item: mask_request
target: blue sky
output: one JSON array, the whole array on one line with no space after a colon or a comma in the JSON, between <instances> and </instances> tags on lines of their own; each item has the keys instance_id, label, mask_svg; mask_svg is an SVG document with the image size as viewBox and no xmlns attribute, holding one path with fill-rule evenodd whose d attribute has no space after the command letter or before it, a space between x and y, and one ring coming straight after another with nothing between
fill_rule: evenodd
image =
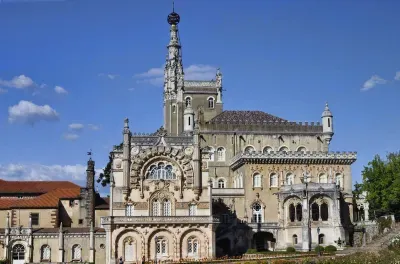
<instances>
[{"instance_id":1,"label":"blue sky","mask_svg":"<svg viewBox=\"0 0 400 264\"><path fill-rule=\"evenodd\" d=\"M82 183L87 158L86 153L91 148L98 168L105 166L112 145L122 141L123 118L130 117L132 132L153 132L162 125L162 88L158 69L164 64L170 28L165 19L171 10L171 1L96 0L64 1L0 0L0 150L0 177L12 179L70 179ZM175 0L175 9L181 16L179 27L183 51L183 61L187 77L212 78L216 67L220 67L224 76L224 109L261 110L292 121L319 121L326 100L333 112L335 133L331 146L332 151L358 151L358 160L353 166L353 181L360 181L362 167L376 155L399 150L400 109L397 105L400 97L400 68L399 1L250 1L220 0L194 1Z\"/></svg>"}]
</instances>

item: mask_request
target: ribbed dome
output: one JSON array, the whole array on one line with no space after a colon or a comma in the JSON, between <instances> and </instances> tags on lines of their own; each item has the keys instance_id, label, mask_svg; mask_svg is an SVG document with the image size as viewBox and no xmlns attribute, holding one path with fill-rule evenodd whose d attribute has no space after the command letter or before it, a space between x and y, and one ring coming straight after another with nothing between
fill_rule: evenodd
<instances>
[{"instance_id":1,"label":"ribbed dome","mask_svg":"<svg viewBox=\"0 0 400 264\"><path fill-rule=\"evenodd\" d=\"M322 117L332 117L332 114L328 106L328 103L326 103L324 111L322 114Z\"/></svg>"}]
</instances>

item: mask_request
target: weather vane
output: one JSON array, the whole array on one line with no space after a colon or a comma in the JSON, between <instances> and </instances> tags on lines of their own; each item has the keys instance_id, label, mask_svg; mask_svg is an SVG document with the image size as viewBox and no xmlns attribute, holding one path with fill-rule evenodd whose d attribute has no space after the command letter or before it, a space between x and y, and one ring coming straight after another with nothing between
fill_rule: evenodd
<instances>
[{"instance_id":1,"label":"weather vane","mask_svg":"<svg viewBox=\"0 0 400 264\"><path fill-rule=\"evenodd\" d=\"M87 154L90 158L91 160L92 156L92 149L90 149L88 153L87 151Z\"/></svg>"}]
</instances>

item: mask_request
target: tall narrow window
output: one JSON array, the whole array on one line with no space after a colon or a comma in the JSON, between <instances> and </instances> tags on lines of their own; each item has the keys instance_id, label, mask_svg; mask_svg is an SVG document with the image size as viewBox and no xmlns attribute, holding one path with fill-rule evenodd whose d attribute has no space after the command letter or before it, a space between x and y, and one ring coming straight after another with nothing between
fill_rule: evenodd
<instances>
[{"instance_id":1,"label":"tall narrow window","mask_svg":"<svg viewBox=\"0 0 400 264\"><path fill-rule=\"evenodd\" d=\"M288 173L286 176L286 185L292 185L294 182L294 175L292 173Z\"/></svg>"},{"instance_id":2,"label":"tall narrow window","mask_svg":"<svg viewBox=\"0 0 400 264\"><path fill-rule=\"evenodd\" d=\"M188 124L190 127L191 123L191 119L189 115L188 120Z\"/></svg>"},{"instance_id":3,"label":"tall narrow window","mask_svg":"<svg viewBox=\"0 0 400 264\"><path fill-rule=\"evenodd\" d=\"M166 239L162 238L158 238L156 244L156 251L158 256L162 256L167 255L167 243Z\"/></svg>"},{"instance_id":4,"label":"tall narrow window","mask_svg":"<svg viewBox=\"0 0 400 264\"><path fill-rule=\"evenodd\" d=\"M246 154L250 154L254 152L255 152L255 151L254 147L251 146L247 146L244 151Z\"/></svg>"},{"instance_id":5,"label":"tall narrow window","mask_svg":"<svg viewBox=\"0 0 400 264\"><path fill-rule=\"evenodd\" d=\"M225 161L225 149L223 147L220 147L217 149L218 161Z\"/></svg>"},{"instance_id":6,"label":"tall narrow window","mask_svg":"<svg viewBox=\"0 0 400 264\"><path fill-rule=\"evenodd\" d=\"M254 174L253 179L253 187L258 188L262 187L261 186L261 175L259 173L255 173L257 174Z\"/></svg>"},{"instance_id":7,"label":"tall narrow window","mask_svg":"<svg viewBox=\"0 0 400 264\"><path fill-rule=\"evenodd\" d=\"M31 213L32 226L33 225L39 225L39 213Z\"/></svg>"},{"instance_id":8,"label":"tall narrow window","mask_svg":"<svg viewBox=\"0 0 400 264\"><path fill-rule=\"evenodd\" d=\"M79 245L74 245L72 248L72 260L77 261L79 260L80 262L81 258L81 246Z\"/></svg>"},{"instance_id":9,"label":"tall narrow window","mask_svg":"<svg viewBox=\"0 0 400 264\"><path fill-rule=\"evenodd\" d=\"M324 221L328 221L328 206L325 202L321 204L321 220Z\"/></svg>"},{"instance_id":10,"label":"tall narrow window","mask_svg":"<svg viewBox=\"0 0 400 264\"><path fill-rule=\"evenodd\" d=\"M172 113L176 113L176 105L173 105L172 108Z\"/></svg>"},{"instance_id":11,"label":"tall narrow window","mask_svg":"<svg viewBox=\"0 0 400 264\"><path fill-rule=\"evenodd\" d=\"M331 122L329 117L328 120L328 127L331 127Z\"/></svg>"},{"instance_id":12,"label":"tall narrow window","mask_svg":"<svg viewBox=\"0 0 400 264\"><path fill-rule=\"evenodd\" d=\"M340 187L341 188L343 188L343 175L338 173L337 175L336 173L336 185Z\"/></svg>"},{"instance_id":13,"label":"tall narrow window","mask_svg":"<svg viewBox=\"0 0 400 264\"><path fill-rule=\"evenodd\" d=\"M188 255L197 255L198 253L198 240L194 237L190 237L188 240Z\"/></svg>"},{"instance_id":14,"label":"tall narrow window","mask_svg":"<svg viewBox=\"0 0 400 264\"><path fill-rule=\"evenodd\" d=\"M160 202L158 200L154 200L153 203L152 207L153 215L154 216L160 216Z\"/></svg>"},{"instance_id":15,"label":"tall narrow window","mask_svg":"<svg viewBox=\"0 0 400 264\"><path fill-rule=\"evenodd\" d=\"M293 240L293 245L296 245L298 242L298 238L296 234L295 235L294 234L292 238Z\"/></svg>"},{"instance_id":16,"label":"tall narrow window","mask_svg":"<svg viewBox=\"0 0 400 264\"><path fill-rule=\"evenodd\" d=\"M50 261L51 254L51 250L49 245L43 245L41 248L41 260L44 261Z\"/></svg>"},{"instance_id":17,"label":"tall narrow window","mask_svg":"<svg viewBox=\"0 0 400 264\"><path fill-rule=\"evenodd\" d=\"M296 217L297 221L301 221L302 219L302 206L299 202L299 204L297 204L296 209Z\"/></svg>"},{"instance_id":18,"label":"tall narrow window","mask_svg":"<svg viewBox=\"0 0 400 264\"><path fill-rule=\"evenodd\" d=\"M325 235L323 234L319 234L319 244L324 244L324 239Z\"/></svg>"},{"instance_id":19,"label":"tall narrow window","mask_svg":"<svg viewBox=\"0 0 400 264\"><path fill-rule=\"evenodd\" d=\"M214 98L212 97L211 96L208 100L208 108L214 108Z\"/></svg>"},{"instance_id":20,"label":"tall narrow window","mask_svg":"<svg viewBox=\"0 0 400 264\"><path fill-rule=\"evenodd\" d=\"M127 204L126 207L126 216L133 216L134 214L134 206L131 204Z\"/></svg>"},{"instance_id":21,"label":"tall narrow window","mask_svg":"<svg viewBox=\"0 0 400 264\"><path fill-rule=\"evenodd\" d=\"M223 179L219 179L218 182L218 188L223 189L221 188L225 188L225 181Z\"/></svg>"},{"instance_id":22,"label":"tall narrow window","mask_svg":"<svg viewBox=\"0 0 400 264\"><path fill-rule=\"evenodd\" d=\"M290 150L286 147L284 146L280 148L279 151L286 153Z\"/></svg>"},{"instance_id":23,"label":"tall narrow window","mask_svg":"<svg viewBox=\"0 0 400 264\"><path fill-rule=\"evenodd\" d=\"M272 173L270 176L270 187L278 187L278 177L276 173Z\"/></svg>"},{"instance_id":24,"label":"tall narrow window","mask_svg":"<svg viewBox=\"0 0 400 264\"><path fill-rule=\"evenodd\" d=\"M192 106L191 105L191 99L192 98L188 97L185 99L185 103L186 107Z\"/></svg>"},{"instance_id":25,"label":"tall narrow window","mask_svg":"<svg viewBox=\"0 0 400 264\"><path fill-rule=\"evenodd\" d=\"M194 204L190 204L189 207L189 215L191 216L195 216L197 213L197 206Z\"/></svg>"},{"instance_id":26,"label":"tall narrow window","mask_svg":"<svg viewBox=\"0 0 400 264\"><path fill-rule=\"evenodd\" d=\"M289 207L289 216L290 222L294 222L295 220L295 206L292 204L290 204Z\"/></svg>"},{"instance_id":27,"label":"tall narrow window","mask_svg":"<svg viewBox=\"0 0 400 264\"><path fill-rule=\"evenodd\" d=\"M239 188L243 188L243 177L242 172L239 176Z\"/></svg>"},{"instance_id":28,"label":"tall narrow window","mask_svg":"<svg viewBox=\"0 0 400 264\"><path fill-rule=\"evenodd\" d=\"M263 149L263 153L266 154L270 153L270 152L274 150L270 147L268 146L267 146Z\"/></svg>"},{"instance_id":29,"label":"tall narrow window","mask_svg":"<svg viewBox=\"0 0 400 264\"><path fill-rule=\"evenodd\" d=\"M261 203L254 203L252 207L252 222L255 223L261 223L262 221L262 208L260 204Z\"/></svg>"},{"instance_id":30,"label":"tall narrow window","mask_svg":"<svg viewBox=\"0 0 400 264\"><path fill-rule=\"evenodd\" d=\"M326 174L322 173L321 175L320 173L319 179L319 183L328 183L328 179Z\"/></svg>"},{"instance_id":31,"label":"tall narrow window","mask_svg":"<svg viewBox=\"0 0 400 264\"><path fill-rule=\"evenodd\" d=\"M166 216L171 216L171 201L167 199L165 199L163 203L163 215Z\"/></svg>"},{"instance_id":32,"label":"tall narrow window","mask_svg":"<svg viewBox=\"0 0 400 264\"><path fill-rule=\"evenodd\" d=\"M314 221L318 221L319 219L319 207L317 203L313 203L311 207L312 215L312 220Z\"/></svg>"}]
</instances>

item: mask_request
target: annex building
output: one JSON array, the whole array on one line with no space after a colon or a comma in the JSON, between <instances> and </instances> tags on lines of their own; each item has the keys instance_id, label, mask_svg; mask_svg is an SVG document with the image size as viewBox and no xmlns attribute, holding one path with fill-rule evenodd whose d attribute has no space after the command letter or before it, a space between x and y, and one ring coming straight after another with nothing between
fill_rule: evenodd
<instances>
[{"instance_id":1,"label":"annex building","mask_svg":"<svg viewBox=\"0 0 400 264\"><path fill-rule=\"evenodd\" d=\"M289 246L305 251L318 245L336 245L338 240L352 241L353 202L351 164L356 161L356 152L329 152L329 146L334 134L334 119L328 105L323 109L320 122L297 123L260 111L223 110L223 75L218 69L214 81L185 80L178 28L180 17L173 11L168 17L170 32L164 75L164 121L160 129L151 134L131 133L128 118L124 121L122 146L114 148L109 198L99 197L94 190L94 161L88 161L87 187L82 188L71 183L50 182L32 183L0 182L0 237L0 258L7 257L17 263L46 261L51 262L94 261L98 263L116 263L121 256L126 263L135 263L143 258L160 260L191 258L196 259L245 253L250 247L260 250L284 250Z\"/></svg>"}]
</instances>

